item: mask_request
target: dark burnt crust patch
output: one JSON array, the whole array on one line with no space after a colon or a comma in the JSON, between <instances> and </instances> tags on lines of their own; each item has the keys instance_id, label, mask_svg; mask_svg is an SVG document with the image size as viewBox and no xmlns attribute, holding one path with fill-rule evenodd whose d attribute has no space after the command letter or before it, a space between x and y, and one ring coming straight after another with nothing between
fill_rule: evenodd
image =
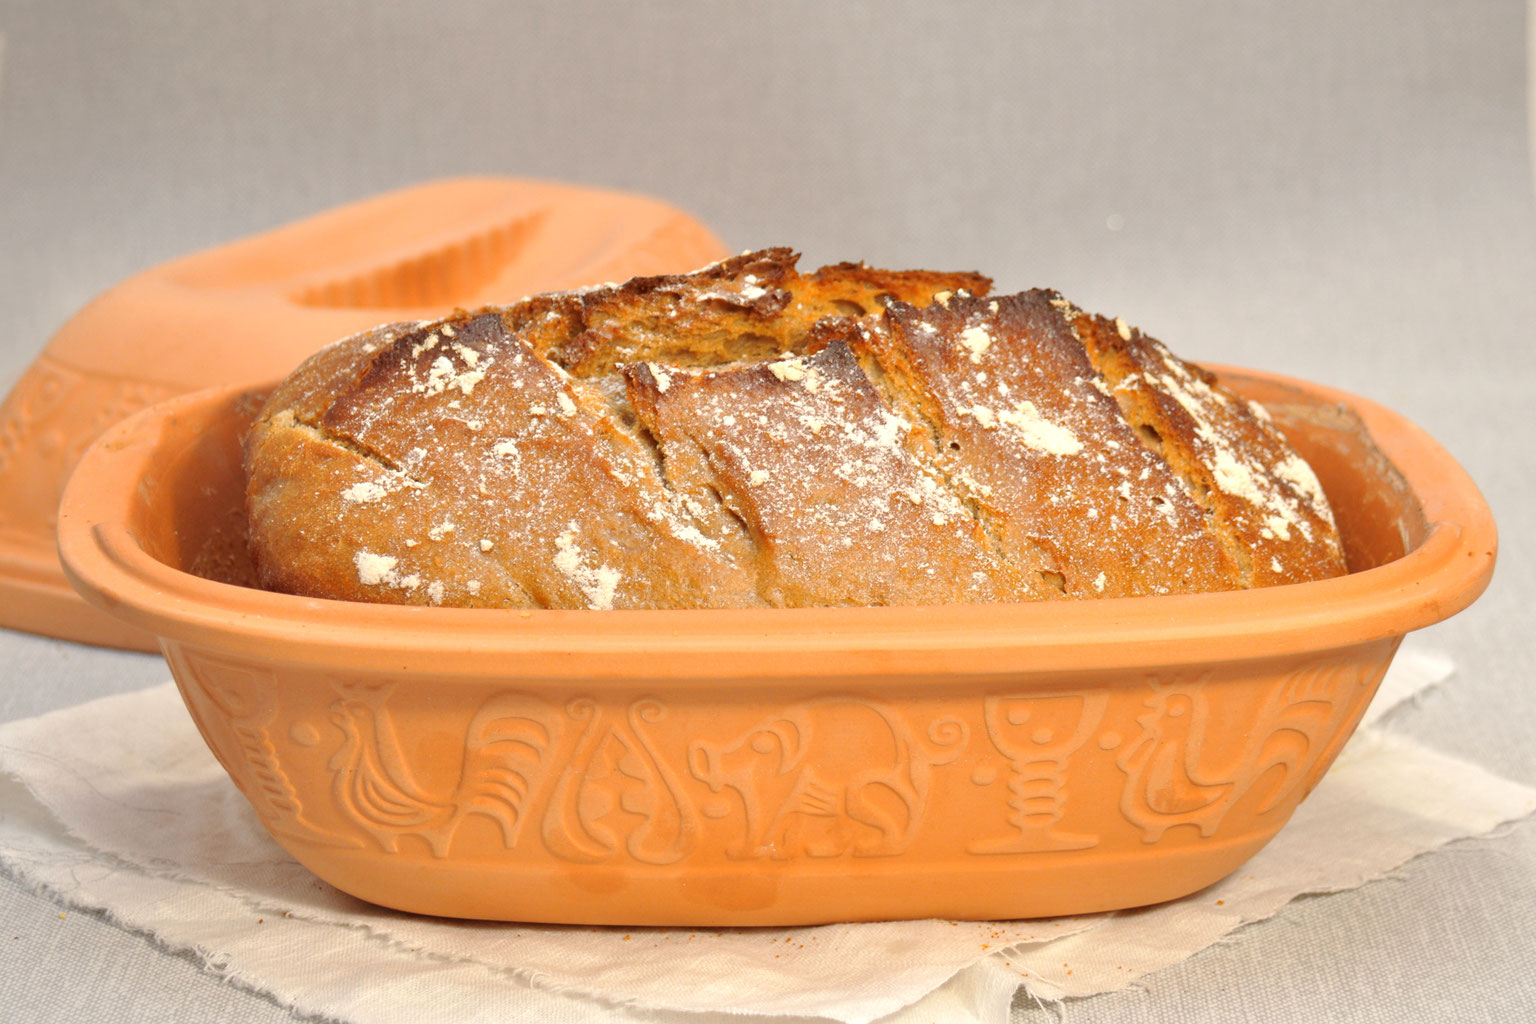
<instances>
[{"instance_id":1,"label":"dark burnt crust patch","mask_svg":"<svg viewBox=\"0 0 1536 1024\"><path fill-rule=\"evenodd\" d=\"M926 304L935 293L967 287L986 288L989 280L975 273L891 272L847 262L803 276L794 269L799 254L785 247L734 256L690 275L640 278L619 286L597 288L572 296L559 316L564 338L542 327L536 317L519 315L518 329L534 328L530 339L535 348L579 378L609 374L622 365L643 360L686 366L708 366L735 361L766 360L782 353L799 353L814 324L826 316L874 313L890 298Z\"/></svg>"}]
</instances>

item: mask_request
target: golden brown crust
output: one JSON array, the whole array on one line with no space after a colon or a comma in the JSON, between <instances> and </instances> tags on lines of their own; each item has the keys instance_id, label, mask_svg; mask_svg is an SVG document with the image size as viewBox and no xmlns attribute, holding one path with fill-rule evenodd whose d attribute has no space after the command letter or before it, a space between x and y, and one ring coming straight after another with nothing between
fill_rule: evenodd
<instances>
[{"instance_id":1,"label":"golden brown crust","mask_svg":"<svg viewBox=\"0 0 1536 1024\"><path fill-rule=\"evenodd\" d=\"M632 401L645 428L657 438L668 478L679 493L706 504L713 496L744 525L754 551L758 593L767 605L906 604L1009 600L1020 592L1020 575L991 549L973 518L908 443L914 426L888 409L840 338L812 355L698 371L640 365L625 371Z\"/></svg>"},{"instance_id":2,"label":"golden brown crust","mask_svg":"<svg viewBox=\"0 0 1536 1024\"><path fill-rule=\"evenodd\" d=\"M880 326L862 333L859 348L879 363L893 403L929 424L935 459L957 492L977 508L1005 559L1046 582L1051 596L1104 597L1230 589L1238 582L1221 547L1211 538L1204 515L1167 464L1144 448L1105 389L1060 310L1051 305L1052 293L1036 291L992 299L958 296L925 310L893 303Z\"/></svg>"},{"instance_id":3,"label":"golden brown crust","mask_svg":"<svg viewBox=\"0 0 1536 1024\"><path fill-rule=\"evenodd\" d=\"M1144 442L1184 479L1189 493L1208 513L1212 534L1226 550L1242 586L1264 586L1326 578L1343 573L1344 556L1330 507L1314 472L1290 447L1261 406L1243 401L1219 385L1214 375L1173 355L1159 342L1121 321L1086 315L1063 304L1071 317L1073 330L1108 384L1126 420L1136 427Z\"/></svg>"},{"instance_id":4,"label":"golden brown crust","mask_svg":"<svg viewBox=\"0 0 1536 1024\"><path fill-rule=\"evenodd\" d=\"M309 595L374 601L506 607L726 607L1010 601L1197 591L1265 584L1342 573L1336 536L1309 471L1255 411L1140 334L1082 314L1049 291L985 299L990 282L978 275L883 271L846 263L801 276L788 248L746 253L689 275L647 278L414 324L392 325L345 341L313 357L274 393L246 442L252 552L264 587Z\"/></svg>"},{"instance_id":5,"label":"golden brown crust","mask_svg":"<svg viewBox=\"0 0 1536 1024\"><path fill-rule=\"evenodd\" d=\"M454 318L400 335L312 424L270 403L249 441L249 511L259 575L273 589L353 599L476 606L616 607L754 603L745 574L693 540L697 533L672 505L647 448L613 423L605 397L530 351L494 312ZM632 572L636 552L673 568L665 574Z\"/></svg>"}]
</instances>

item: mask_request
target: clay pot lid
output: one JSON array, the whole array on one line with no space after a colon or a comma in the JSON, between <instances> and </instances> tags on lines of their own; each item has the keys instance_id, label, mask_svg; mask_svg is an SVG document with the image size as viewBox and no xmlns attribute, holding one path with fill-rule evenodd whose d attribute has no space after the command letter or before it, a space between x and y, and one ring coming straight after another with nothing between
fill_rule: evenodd
<instances>
[{"instance_id":1,"label":"clay pot lid","mask_svg":"<svg viewBox=\"0 0 1536 1024\"><path fill-rule=\"evenodd\" d=\"M427 183L340 207L280 228L154 267L117 285L89 304L58 330L0 406L0 626L106 646L156 651L155 638L89 606L69 587L59 566L55 546L57 505L68 477L83 451L103 430L135 411L174 395L216 385L245 384L281 378L324 344L381 323L439 316L455 308L510 302L525 295L650 274L688 271L727 254L710 230L680 210L651 198L565 184L498 178L468 178Z\"/></svg>"}]
</instances>

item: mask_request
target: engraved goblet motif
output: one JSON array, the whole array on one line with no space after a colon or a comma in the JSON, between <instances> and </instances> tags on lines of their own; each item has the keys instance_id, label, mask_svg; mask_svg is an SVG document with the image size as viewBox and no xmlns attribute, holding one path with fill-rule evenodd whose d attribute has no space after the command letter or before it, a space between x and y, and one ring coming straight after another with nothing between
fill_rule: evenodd
<instances>
[{"instance_id":1,"label":"engraved goblet motif","mask_svg":"<svg viewBox=\"0 0 1536 1024\"><path fill-rule=\"evenodd\" d=\"M1099 723L1107 704L1107 693L1081 695L1042 694L987 697L984 714L988 734L996 749L1010 760L1008 819L1015 831L1007 835L976 840L967 846L969 852L987 854L1040 852L1083 849L1098 845L1098 836L1063 832L1057 829L1065 811L1064 777L1069 757L1085 744Z\"/></svg>"}]
</instances>

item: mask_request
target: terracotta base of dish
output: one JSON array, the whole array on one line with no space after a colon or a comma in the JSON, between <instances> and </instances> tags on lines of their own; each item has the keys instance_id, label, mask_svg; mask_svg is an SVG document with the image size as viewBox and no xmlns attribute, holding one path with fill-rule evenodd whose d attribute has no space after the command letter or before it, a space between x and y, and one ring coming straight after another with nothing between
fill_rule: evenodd
<instances>
[{"instance_id":1,"label":"terracotta base of dish","mask_svg":"<svg viewBox=\"0 0 1536 1024\"><path fill-rule=\"evenodd\" d=\"M203 387L280 379L322 345L384 322L436 316L464 307L509 302L528 294L644 275L692 270L727 253L705 226L670 205L645 197L556 183L493 178L435 181L340 207L289 225L152 268L105 292L61 328L0 405L0 626L106 646L155 651L155 639L84 605L66 583L55 555L55 512L68 475L87 446L108 426L155 402Z\"/></svg>"},{"instance_id":2,"label":"terracotta base of dish","mask_svg":"<svg viewBox=\"0 0 1536 1024\"><path fill-rule=\"evenodd\" d=\"M419 884L403 864L384 869L372 853L342 853L291 842L285 848L317 876L369 902L401 911L459 918L542 923L660 927L776 927L903 919L1004 920L1084 914L1147 905L1185 897L1236 871L1273 837L1269 834L1203 845L1195 835L1184 848L1162 850L1152 865L1137 850L1090 857L1076 852L1023 854L979 863L976 858L921 866L837 859L810 870L786 861L723 866L644 878L634 871L572 871L556 867L514 869L500 878L493 863L453 864L434 872L431 895L418 899Z\"/></svg>"}]
</instances>

